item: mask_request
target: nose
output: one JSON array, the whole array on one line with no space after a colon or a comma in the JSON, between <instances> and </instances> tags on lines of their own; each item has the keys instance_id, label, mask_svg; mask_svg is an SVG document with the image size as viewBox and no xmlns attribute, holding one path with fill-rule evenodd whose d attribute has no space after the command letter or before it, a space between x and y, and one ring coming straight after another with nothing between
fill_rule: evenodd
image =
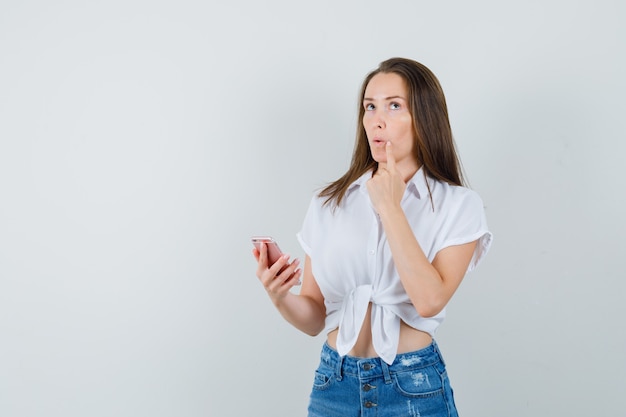
<instances>
[{"instance_id":1,"label":"nose","mask_svg":"<svg viewBox=\"0 0 626 417\"><path fill-rule=\"evenodd\" d=\"M380 111L376 111L373 118L372 119L372 127L375 128L382 129L386 127L385 119L383 113Z\"/></svg>"}]
</instances>

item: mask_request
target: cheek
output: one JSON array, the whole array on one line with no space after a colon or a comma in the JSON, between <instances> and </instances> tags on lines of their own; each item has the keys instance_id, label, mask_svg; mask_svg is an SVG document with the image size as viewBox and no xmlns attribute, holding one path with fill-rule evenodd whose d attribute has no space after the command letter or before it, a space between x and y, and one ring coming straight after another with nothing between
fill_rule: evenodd
<instances>
[{"instance_id":1,"label":"cheek","mask_svg":"<svg viewBox=\"0 0 626 417\"><path fill-rule=\"evenodd\" d=\"M365 135L366 139L368 139L369 141L370 135L371 132L373 135L373 130L366 125L364 125L363 128Z\"/></svg>"},{"instance_id":2,"label":"cheek","mask_svg":"<svg viewBox=\"0 0 626 417\"><path fill-rule=\"evenodd\" d=\"M369 116L367 114L363 116L362 121L362 125L365 131L368 131L370 126L371 126L371 117L367 117Z\"/></svg>"},{"instance_id":3,"label":"cheek","mask_svg":"<svg viewBox=\"0 0 626 417\"><path fill-rule=\"evenodd\" d=\"M413 129L412 120L410 116L404 116L396 119L394 125L396 134L404 138L413 136Z\"/></svg>"},{"instance_id":4,"label":"cheek","mask_svg":"<svg viewBox=\"0 0 626 417\"><path fill-rule=\"evenodd\" d=\"M412 119L409 115L404 122L405 130L406 134L412 139L414 135L414 132Z\"/></svg>"},{"instance_id":5,"label":"cheek","mask_svg":"<svg viewBox=\"0 0 626 417\"><path fill-rule=\"evenodd\" d=\"M412 119L411 115L407 112L408 113L404 113L402 118L401 119L401 123L408 129L412 129Z\"/></svg>"}]
</instances>

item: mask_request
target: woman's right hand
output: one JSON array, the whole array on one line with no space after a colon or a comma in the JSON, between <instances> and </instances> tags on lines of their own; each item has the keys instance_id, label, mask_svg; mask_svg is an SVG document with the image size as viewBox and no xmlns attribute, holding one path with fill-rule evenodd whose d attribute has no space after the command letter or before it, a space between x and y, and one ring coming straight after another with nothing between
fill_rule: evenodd
<instances>
[{"instance_id":1,"label":"woman's right hand","mask_svg":"<svg viewBox=\"0 0 626 417\"><path fill-rule=\"evenodd\" d=\"M267 246L263 242L258 249L253 247L253 255L258 263L256 274L271 298L272 302L276 305L287 295L294 286L299 284L302 271L298 266L300 262L297 258L293 262L289 263L289 255L285 254L278 259L273 265L268 265Z\"/></svg>"}]
</instances>

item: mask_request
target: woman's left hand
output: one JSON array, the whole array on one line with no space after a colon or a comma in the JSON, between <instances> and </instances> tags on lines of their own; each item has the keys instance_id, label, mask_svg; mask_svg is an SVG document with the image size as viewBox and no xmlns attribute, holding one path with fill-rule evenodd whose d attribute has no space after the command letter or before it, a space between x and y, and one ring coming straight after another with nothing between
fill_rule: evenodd
<instances>
[{"instance_id":1,"label":"woman's left hand","mask_svg":"<svg viewBox=\"0 0 626 417\"><path fill-rule=\"evenodd\" d=\"M391 142L386 142L386 156L387 160L385 168L379 163L376 173L373 176L366 184L372 204L379 215L389 208L400 207L400 203L403 196L406 185L400 172L397 170L395 158L393 154Z\"/></svg>"}]
</instances>

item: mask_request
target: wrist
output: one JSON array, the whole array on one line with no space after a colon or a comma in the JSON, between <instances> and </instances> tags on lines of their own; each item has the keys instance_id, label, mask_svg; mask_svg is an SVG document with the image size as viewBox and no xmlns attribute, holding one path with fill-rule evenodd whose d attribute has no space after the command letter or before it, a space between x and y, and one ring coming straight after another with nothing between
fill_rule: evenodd
<instances>
[{"instance_id":1,"label":"wrist","mask_svg":"<svg viewBox=\"0 0 626 417\"><path fill-rule=\"evenodd\" d=\"M403 211L399 203L395 204L391 202L379 206L377 212L380 217L388 217L403 213Z\"/></svg>"},{"instance_id":2,"label":"wrist","mask_svg":"<svg viewBox=\"0 0 626 417\"><path fill-rule=\"evenodd\" d=\"M284 307L285 303L285 300L290 293L288 292L284 294L282 294L270 295L270 298L275 307L280 310L280 309Z\"/></svg>"}]
</instances>

